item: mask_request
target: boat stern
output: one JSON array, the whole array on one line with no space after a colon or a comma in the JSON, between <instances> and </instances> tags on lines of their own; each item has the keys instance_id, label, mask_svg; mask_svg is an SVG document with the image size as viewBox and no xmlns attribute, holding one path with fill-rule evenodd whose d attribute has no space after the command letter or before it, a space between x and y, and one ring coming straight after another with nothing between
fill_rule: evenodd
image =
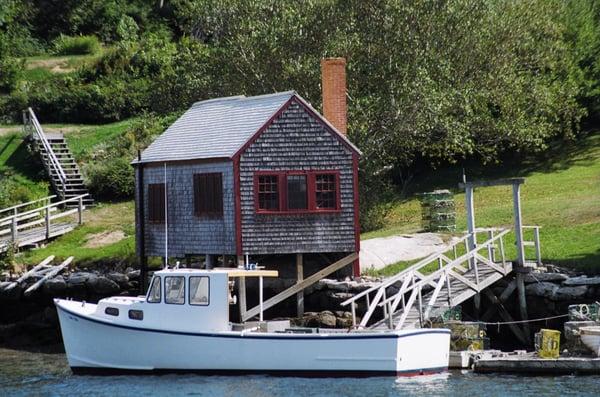
<instances>
[{"instance_id":1,"label":"boat stern","mask_svg":"<svg viewBox=\"0 0 600 397\"><path fill-rule=\"evenodd\" d=\"M449 329L419 329L400 331L398 333L397 356L397 376L407 376L431 374L443 372L447 371L449 364L450 340L451 333Z\"/></svg>"}]
</instances>

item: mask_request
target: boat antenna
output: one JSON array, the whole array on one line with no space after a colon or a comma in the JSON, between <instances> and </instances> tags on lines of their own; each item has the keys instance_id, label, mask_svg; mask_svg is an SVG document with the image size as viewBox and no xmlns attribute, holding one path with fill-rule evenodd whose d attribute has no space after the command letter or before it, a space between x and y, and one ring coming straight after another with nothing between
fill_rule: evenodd
<instances>
[{"instance_id":1,"label":"boat antenna","mask_svg":"<svg viewBox=\"0 0 600 397\"><path fill-rule=\"evenodd\" d=\"M164 166L164 213L165 223L164 221L165 229L165 268L168 268L168 212L167 189L167 166L165 161Z\"/></svg>"}]
</instances>

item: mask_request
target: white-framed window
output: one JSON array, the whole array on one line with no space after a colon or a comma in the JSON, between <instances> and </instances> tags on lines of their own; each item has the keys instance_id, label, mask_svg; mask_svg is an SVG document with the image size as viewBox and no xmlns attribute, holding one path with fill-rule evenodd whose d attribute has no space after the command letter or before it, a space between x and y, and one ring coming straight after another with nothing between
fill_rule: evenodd
<instances>
[{"instance_id":1,"label":"white-framed window","mask_svg":"<svg viewBox=\"0 0 600 397\"><path fill-rule=\"evenodd\" d=\"M189 305L200 305L205 306L209 305L210 301L210 284L209 277L203 276L189 276Z\"/></svg>"},{"instance_id":2,"label":"white-framed window","mask_svg":"<svg viewBox=\"0 0 600 397\"><path fill-rule=\"evenodd\" d=\"M156 276L152 279L152 283L150 287L147 299L147 302L152 303L160 303L161 301L161 281L160 276Z\"/></svg>"},{"instance_id":3,"label":"white-framed window","mask_svg":"<svg viewBox=\"0 0 600 397\"><path fill-rule=\"evenodd\" d=\"M165 278L165 303L170 304L184 304L185 296L185 278L181 276L169 276Z\"/></svg>"}]
</instances>

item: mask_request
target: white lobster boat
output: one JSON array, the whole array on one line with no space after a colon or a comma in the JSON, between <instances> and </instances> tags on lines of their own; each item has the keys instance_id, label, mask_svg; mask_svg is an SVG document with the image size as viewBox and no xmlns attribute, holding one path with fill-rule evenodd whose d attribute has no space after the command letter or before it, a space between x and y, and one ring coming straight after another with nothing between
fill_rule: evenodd
<instances>
[{"instance_id":1,"label":"white lobster boat","mask_svg":"<svg viewBox=\"0 0 600 397\"><path fill-rule=\"evenodd\" d=\"M296 376L351 376L412 375L436 373L448 370L450 331L443 329L419 329L395 331L334 330L322 329L309 333L304 329L291 329L287 321L273 321L236 324L229 323L230 286L229 279L236 277L259 277L262 285L262 276L277 276L277 271L229 269L208 270L188 269L164 269L154 274L147 296L106 298L94 304L69 300L55 299L68 361L74 373L153 372L197 372L215 374L236 374L259 373Z\"/></svg>"}]
</instances>

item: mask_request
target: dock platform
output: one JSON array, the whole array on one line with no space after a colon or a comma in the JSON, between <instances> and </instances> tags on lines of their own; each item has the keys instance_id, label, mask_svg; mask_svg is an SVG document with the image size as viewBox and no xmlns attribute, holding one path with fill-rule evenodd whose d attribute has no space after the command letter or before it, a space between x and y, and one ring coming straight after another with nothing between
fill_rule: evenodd
<instances>
[{"instance_id":1,"label":"dock platform","mask_svg":"<svg viewBox=\"0 0 600 397\"><path fill-rule=\"evenodd\" d=\"M556 359L551 359L541 358L532 353L526 353L522 354L507 354L501 357L483 357L475 360L473 367L474 372L479 373L501 373L524 374L551 375L562 375L581 374L596 375L600 374L600 358L596 357L560 357Z\"/></svg>"}]
</instances>

